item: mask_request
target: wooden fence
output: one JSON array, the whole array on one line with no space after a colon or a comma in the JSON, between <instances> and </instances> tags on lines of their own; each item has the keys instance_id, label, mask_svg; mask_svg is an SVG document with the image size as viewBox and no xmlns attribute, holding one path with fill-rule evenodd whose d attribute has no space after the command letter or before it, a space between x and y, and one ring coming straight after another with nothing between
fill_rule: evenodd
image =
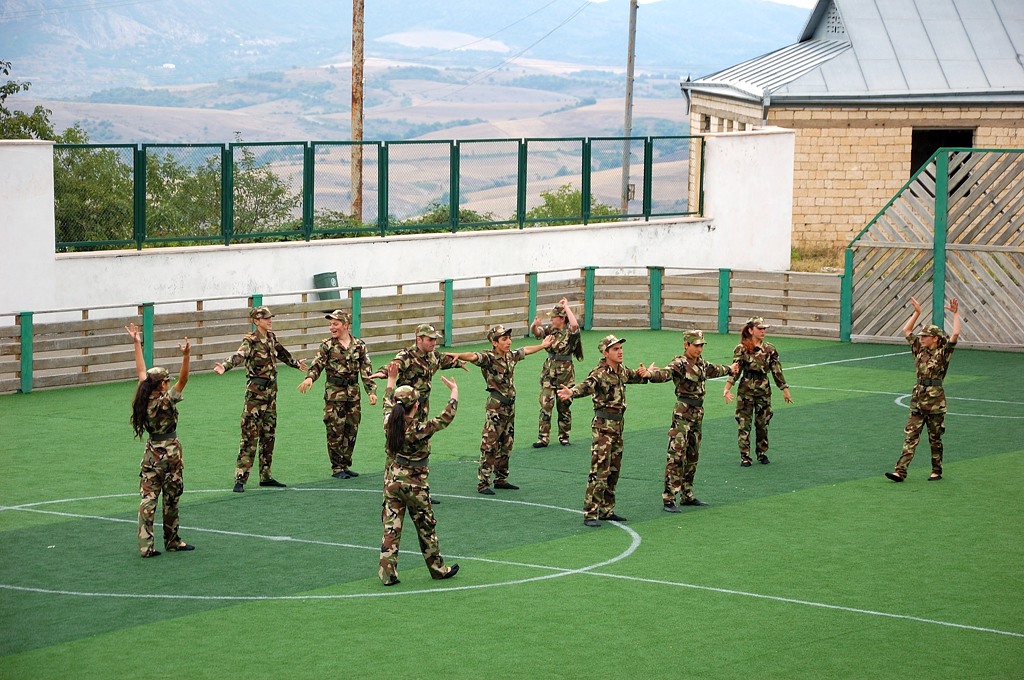
<instances>
[{"instance_id":1,"label":"wooden fence","mask_svg":"<svg viewBox=\"0 0 1024 680\"><path fill-rule=\"evenodd\" d=\"M482 342L492 324L512 325L518 337L525 337L534 315L548 311L563 295L570 300L583 328L682 329L697 327L709 331L734 332L752 315L764 316L774 334L839 338L840 276L823 274L664 270L659 268L602 274L594 267L578 271L537 273L469 281L443 281L393 286L376 290L340 289L340 299L318 299L334 291L310 291L96 308L25 313L12 317L6 326L0 318L0 393L129 380L135 377L132 349L123 327L132 321L145 329L147 363L174 367L180 362L177 344L185 335L191 339L193 371L207 371L234 352L250 327L246 311L251 305L268 304L275 314L273 330L298 359L311 357L327 334L324 313L339 308L353 313L355 334L364 339L380 365L387 356L413 342L416 325L429 322L445 335L445 346Z\"/></svg>"}]
</instances>

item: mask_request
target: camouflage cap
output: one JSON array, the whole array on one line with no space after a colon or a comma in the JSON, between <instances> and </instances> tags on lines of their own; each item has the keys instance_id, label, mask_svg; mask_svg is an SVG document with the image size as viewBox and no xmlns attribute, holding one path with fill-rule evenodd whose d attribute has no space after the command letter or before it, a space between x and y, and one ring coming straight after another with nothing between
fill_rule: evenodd
<instances>
[{"instance_id":1,"label":"camouflage cap","mask_svg":"<svg viewBox=\"0 0 1024 680\"><path fill-rule=\"evenodd\" d=\"M507 328L500 324L494 326L488 331L487 336L489 341L493 342L504 336L511 336L512 332L512 328Z\"/></svg>"},{"instance_id":2,"label":"camouflage cap","mask_svg":"<svg viewBox=\"0 0 1024 680\"><path fill-rule=\"evenodd\" d=\"M606 336L599 342L598 347L599 352L604 352L616 345L624 343L626 339L618 339L615 335L611 334Z\"/></svg>"},{"instance_id":3,"label":"camouflage cap","mask_svg":"<svg viewBox=\"0 0 1024 680\"><path fill-rule=\"evenodd\" d=\"M443 338L442 334L435 330L433 326L429 324L421 324L416 329L416 338L425 337L437 339Z\"/></svg>"},{"instance_id":4,"label":"camouflage cap","mask_svg":"<svg viewBox=\"0 0 1024 680\"><path fill-rule=\"evenodd\" d=\"M567 318L567 313L565 307L561 303L557 303L553 306L552 310L547 313L547 316L552 317L556 317Z\"/></svg>"},{"instance_id":5,"label":"camouflage cap","mask_svg":"<svg viewBox=\"0 0 1024 680\"><path fill-rule=\"evenodd\" d=\"M326 319L335 320L347 324L351 324L351 316L348 312L341 310L336 310L324 316Z\"/></svg>"},{"instance_id":6,"label":"camouflage cap","mask_svg":"<svg viewBox=\"0 0 1024 680\"><path fill-rule=\"evenodd\" d=\"M274 316L271 312L268 307L264 306L253 307L249 312L249 317L254 320L257 319L266 319L271 318Z\"/></svg>"},{"instance_id":7,"label":"camouflage cap","mask_svg":"<svg viewBox=\"0 0 1024 680\"><path fill-rule=\"evenodd\" d=\"M704 337L703 331L695 329L684 332L684 342L693 345L703 345L707 343Z\"/></svg>"},{"instance_id":8,"label":"camouflage cap","mask_svg":"<svg viewBox=\"0 0 1024 680\"><path fill-rule=\"evenodd\" d=\"M919 334L921 336L926 336L945 337L944 331L938 326L934 324L929 324L922 329Z\"/></svg>"},{"instance_id":9,"label":"camouflage cap","mask_svg":"<svg viewBox=\"0 0 1024 680\"><path fill-rule=\"evenodd\" d=\"M766 329L770 327L769 325L765 323L764 318L759 316L757 317L753 317L748 320L746 325L753 327L762 328Z\"/></svg>"},{"instance_id":10,"label":"camouflage cap","mask_svg":"<svg viewBox=\"0 0 1024 680\"><path fill-rule=\"evenodd\" d=\"M170 375L167 369L160 367L152 367L146 371L147 379L153 382L160 382L170 379Z\"/></svg>"},{"instance_id":11,"label":"camouflage cap","mask_svg":"<svg viewBox=\"0 0 1024 680\"><path fill-rule=\"evenodd\" d=\"M411 386L407 385L403 385L396 388L394 392L394 398L401 403L407 408L411 408L419 399L419 392Z\"/></svg>"}]
</instances>

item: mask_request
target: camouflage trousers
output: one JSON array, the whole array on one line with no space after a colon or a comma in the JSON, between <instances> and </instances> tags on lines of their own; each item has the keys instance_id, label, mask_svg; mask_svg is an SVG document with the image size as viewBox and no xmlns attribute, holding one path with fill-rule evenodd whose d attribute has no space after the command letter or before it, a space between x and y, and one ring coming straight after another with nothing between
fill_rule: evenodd
<instances>
[{"instance_id":1,"label":"camouflage trousers","mask_svg":"<svg viewBox=\"0 0 1024 680\"><path fill-rule=\"evenodd\" d=\"M485 422L482 433L480 450L481 454L478 469L478 491L488 488L491 483L491 475L493 474L496 482L504 482L509 474L509 460L514 441L514 419L515 415L514 404L501 404L490 398L485 411Z\"/></svg>"},{"instance_id":2,"label":"camouflage trousers","mask_svg":"<svg viewBox=\"0 0 1024 680\"><path fill-rule=\"evenodd\" d=\"M268 400L246 400L241 419L241 440L236 464L235 481L244 484L248 479L258 447L259 455L259 480L264 481L271 478L271 467L275 442L277 417L276 412L276 393Z\"/></svg>"},{"instance_id":3,"label":"camouflage trousers","mask_svg":"<svg viewBox=\"0 0 1024 680\"><path fill-rule=\"evenodd\" d=\"M159 447L152 442L148 442L141 462L140 479L140 500L138 523L138 545L140 553L144 554L154 548L154 525L156 508L160 494L163 493L163 531L165 548L178 545L182 542L178 534L179 520L178 504L183 491L183 465L181 445L177 438L158 442Z\"/></svg>"},{"instance_id":4,"label":"camouflage trousers","mask_svg":"<svg viewBox=\"0 0 1024 680\"><path fill-rule=\"evenodd\" d=\"M737 395L736 420L738 424L738 446L741 456L750 457L750 436L752 425L755 432L755 448L756 456L760 458L765 455L769 447L768 436L768 427L773 415L771 404L771 395L761 396Z\"/></svg>"},{"instance_id":5,"label":"camouflage trousers","mask_svg":"<svg viewBox=\"0 0 1024 680\"><path fill-rule=\"evenodd\" d=\"M599 519L614 513L617 481L620 473L623 450L623 421L595 417L592 424L591 468L589 473L584 505L584 520Z\"/></svg>"},{"instance_id":6,"label":"camouflage trousers","mask_svg":"<svg viewBox=\"0 0 1024 680\"><path fill-rule=\"evenodd\" d=\"M901 455L895 466L895 472L905 478L910 464L914 456L922 430L927 426L931 455L932 474L942 475L943 444L941 439L945 430L944 421L945 413L931 413L911 410L905 430L905 439Z\"/></svg>"},{"instance_id":7,"label":"camouflage trousers","mask_svg":"<svg viewBox=\"0 0 1024 680\"><path fill-rule=\"evenodd\" d=\"M328 454L333 474L350 468L352 464L352 458L361 419L361 402L357 401L326 401L323 421L326 427L327 445Z\"/></svg>"},{"instance_id":8,"label":"camouflage trousers","mask_svg":"<svg viewBox=\"0 0 1024 680\"><path fill-rule=\"evenodd\" d=\"M688 408L681 412L677 410L673 415L673 421L668 434L669 438L663 495L663 504L674 503L677 496L683 501L692 500L694 496L693 491L693 483L698 462L702 433L703 409Z\"/></svg>"},{"instance_id":9,"label":"camouflage trousers","mask_svg":"<svg viewBox=\"0 0 1024 680\"><path fill-rule=\"evenodd\" d=\"M557 398L556 391L557 387L542 384L539 397L540 408L538 430L538 441L548 443L550 439L552 411L556 411L558 437L560 441L568 441L572 424L571 401L564 401Z\"/></svg>"},{"instance_id":10,"label":"camouflage trousers","mask_svg":"<svg viewBox=\"0 0 1024 680\"><path fill-rule=\"evenodd\" d=\"M379 577L384 584L397 577L397 567L404 517L407 509L417 531L421 551L432 579L440 579L448 571L441 555L435 530L436 524L429 497L428 467L416 468L403 466L396 463L386 469L382 508L383 536L381 546L379 565Z\"/></svg>"}]
</instances>

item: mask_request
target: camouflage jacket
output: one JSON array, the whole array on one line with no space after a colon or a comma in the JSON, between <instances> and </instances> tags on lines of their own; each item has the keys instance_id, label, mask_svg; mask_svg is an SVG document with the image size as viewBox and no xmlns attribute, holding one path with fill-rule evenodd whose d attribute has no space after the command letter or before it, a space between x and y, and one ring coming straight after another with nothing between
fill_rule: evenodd
<instances>
[{"instance_id":1,"label":"camouflage jacket","mask_svg":"<svg viewBox=\"0 0 1024 680\"><path fill-rule=\"evenodd\" d=\"M770 374L779 390L787 387L783 374L778 351L770 342L763 342L749 351L740 343L734 348L733 356L734 362L739 363L740 373L736 381L739 382L738 393L743 396L759 397L771 395Z\"/></svg>"},{"instance_id":2,"label":"camouflage jacket","mask_svg":"<svg viewBox=\"0 0 1024 680\"><path fill-rule=\"evenodd\" d=\"M268 331L263 339L256 331L245 335L238 350L223 362L223 369L227 371L245 362L248 377L272 381L276 381L276 362L280 361L294 368L299 368L299 364L284 346L280 344L272 331Z\"/></svg>"},{"instance_id":3,"label":"camouflage jacket","mask_svg":"<svg viewBox=\"0 0 1024 680\"><path fill-rule=\"evenodd\" d=\"M414 419L406 423L405 434L405 447L400 451L386 451L391 456L402 456L409 460L413 465L426 465L431 452L430 439L435 433L446 428L454 419L459 404L456 400L450 399L444 409L437 417L424 421ZM383 403L383 426L386 434L389 419L394 407L394 388L386 388Z\"/></svg>"},{"instance_id":4,"label":"camouflage jacket","mask_svg":"<svg viewBox=\"0 0 1024 680\"><path fill-rule=\"evenodd\" d=\"M919 411L933 413L946 413L946 400L943 387L941 383L945 377L951 357L956 347L956 343L946 341L931 350L924 348L918 336L909 335L905 338L910 347L915 360L917 380L911 396L910 407ZM939 383L939 384L922 384L922 382Z\"/></svg>"},{"instance_id":5,"label":"camouflage jacket","mask_svg":"<svg viewBox=\"0 0 1024 680\"><path fill-rule=\"evenodd\" d=\"M555 337L552 345L546 348L547 356L542 368L541 377L541 385L548 387L556 387L572 383L574 379L574 370L573 357L582 358L581 337L580 330L572 331L567 325L558 331L549 324L533 327L533 334L539 341L550 335Z\"/></svg>"},{"instance_id":6,"label":"camouflage jacket","mask_svg":"<svg viewBox=\"0 0 1024 680\"><path fill-rule=\"evenodd\" d=\"M439 370L444 370L463 367L464 362L435 350L428 353L422 353L413 346L402 350L396 355L395 360L398 364L397 385L411 385L419 392L421 405L428 404L432 377Z\"/></svg>"},{"instance_id":7,"label":"camouflage jacket","mask_svg":"<svg viewBox=\"0 0 1024 680\"><path fill-rule=\"evenodd\" d=\"M172 387L163 393L151 396L147 409L145 429L150 435L164 435L175 431L178 418L177 403L183 400L183 395Z\"/></svg>"},{"instance_id":8,"label":"camouflage jacket","mask_svg":"<svg viewBox=\"0 0 1024 680\"><path fill-rule=\"evenodd\" d=\"M651 383L660 383L672 380L675 384L675 394L677 399L676 412L683 416L699 417L703 415L703 401L705 394L705 381L710 378L720 377L731 373L731 367L726 365L718 365L707 362L699 357L694 361L690 361L683 354L674 358L666 367L652 371L650 379Z\"/></svg>"},{"instance_id":9,"label":"camouflage jacket","mask_svg":"<svg viewBox=\"0 0 1024 680\"><path fill-rule=\"evenodd\" d=\"M495 392L510 400L514 400L516 395L513 378L516 363L524 359L526 355L523 349L515 349L502 356L498 355L492 351L480 352L476 353L476 359L470 362L479 367L486 383L487 392ZM492 395L488 401L488 405L498 401Z\"/></svg>"},{"instance_id":10,"label":"camouflage jacket","mask_svg":"<svg viewBox=\"0 0 1024 680\"><path fill-rule=\"evenodd\" d=\"M367 345L360 339L352 337L347 348L333 338L327 338L320 345L305 376L315 382L322 372L326 371L325 388L325 401L360 401L359 385L360 379L368 396L376 394L376 382L368 376L373 372Z\"/></svg>"},{"instance_id":11,"label":"camouflage jacket","mask_svg":"<svg viewBox=\"0 0 1024 680\"><path fill-rule=\"evenodd\" d=\"M643 384L649 381L641 376L635 370L622 365L613 370L604 359L583 381L572 387L573 399L586 395L593 395L593 403L595 411L603 410L624 413L627 406L625 384Z\"/></svg>"}]
</instances>

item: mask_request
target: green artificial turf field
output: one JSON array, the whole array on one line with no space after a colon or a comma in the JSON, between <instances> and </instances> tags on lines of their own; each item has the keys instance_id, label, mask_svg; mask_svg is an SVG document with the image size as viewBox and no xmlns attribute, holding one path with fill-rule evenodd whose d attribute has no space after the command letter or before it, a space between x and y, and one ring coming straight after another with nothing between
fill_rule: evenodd
<instances>
[{"instance_id":1,"label":"green artificial turf field","mask_svg":"<svg viewBox=\"0 0 1024 680\"><path fill-rule=\"evenodd\" d=\"M589 464L590 400L574 403L573 446L535 449L537 378L543 354L531 356L517 366L517 436L509 479L523 488L487 497L474 493L485 392L479 370L448 372L460 382L461 402L455 423L432 440L431 481L442 553L462 568L454 580L431 582L407 522L400 564L401 585L384 589L377 578L383 450L380 407L363 402L363 421L353 466L362 476L344 481L329 477L319 384L306 396L295 391L303 374L281 367L275 475L288 489L259 489L254 472L245 494L231 494L244 373L193 375L180 407L186 490L181 502L181 536L198 550L140 560L136 548L138 465L144 444L132 438L128 420L133 382L0 396L0 678L318 678L322 677L711 678L1014 678L1024 676L1023 514L1024 508L1024 354L957 350L946 381L948 407L944 480L930 484L926 436L903 485L884 479L899 455L915 368L906 346L862 345L768 336L780 351L795 403L787 406L775 392L769 466L739 467L733 409L721 400L722 381L710 381L696 494L711 505L667 515L660 504L668 428L674 401L672 384L629 386L623 465L616 510L630 521L584 528L581 511ZM625 331L625 363L666 363L683 348L679 332ZM738 337L710 335L704 358L726 364ZM576 366L578 379L597 363L600 331L584 333L586 360ZM448 391L435 379L435 403Z\"/></svg>"}]
</instances>

